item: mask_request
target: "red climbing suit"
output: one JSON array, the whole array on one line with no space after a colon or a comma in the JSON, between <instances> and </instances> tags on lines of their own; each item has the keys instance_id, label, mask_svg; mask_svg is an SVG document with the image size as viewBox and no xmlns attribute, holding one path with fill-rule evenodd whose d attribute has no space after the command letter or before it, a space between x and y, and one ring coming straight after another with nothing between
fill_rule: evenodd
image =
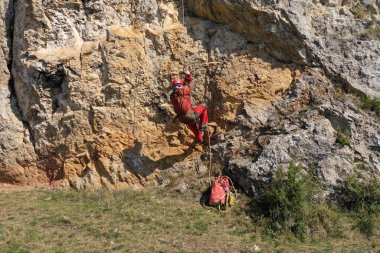
<instances>
[{"instance_id":1,"label":"red climbing suit","mask_svg":"<svg viewBox=\"0 0 380 253\"><path fill-rule=\"evenodd\" d=\"M207 108L201 105L199 105L194 108L191 107L190 89L190 84L193 79L192 74L188 73L183 82L181 79L177 78L172 81L172 93L170 94L170 98L175 112L177 116L181 116L185 115L190 112L194 113L195 120L187 123L186 124L191 131L192 131L195 136L196 140L202 140L203 134L201 130L208 122L208 117ZM198 129L197 122L198 118L200 126Z\"/></svg>"}]
</instances>

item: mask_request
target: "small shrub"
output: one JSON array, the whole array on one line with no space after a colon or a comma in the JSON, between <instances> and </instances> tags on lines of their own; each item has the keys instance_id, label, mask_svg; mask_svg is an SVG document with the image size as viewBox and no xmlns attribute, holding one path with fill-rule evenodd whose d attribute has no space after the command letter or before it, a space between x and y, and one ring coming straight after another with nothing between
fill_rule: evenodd
<instances>
[{"instance_id":1,"label":"small shrub","mask_svg":"<svg viewBox=\"0 0 380 253\"><path fill-rule=\"evenodd\" d=\"M315 110L318 109L318 104L315 102L311 102L308 106L311 110Z\"/></svg>"},{"instance_id":2,"label":"small shrub","mask_svg":"<svg viewBox=\"0 0 380 253\"><path fill-rule=\"evenodd\" d=\"M289 232L301 239L304 239L307 232L313 225L314 220L313 207L311 200L318 187L318 185L311 174L303 175L301 172L302 168L291 164L287 172L282 170L278 170L275 177L269 186L268 185L261 196L257 198L253 204L253 217L262 221L267 229L274 232Z\"/></svg>"},{"instance_id":3,"label":"small shrub","mask_svg":"<svg viewBox=\"0 0 380 253\"><path fill-rule=\"evenodd\" d=\"M380 36L380 22L377 21L372 24L362 33L362 37L366 38L371 39L375 37L375 38Z\"/></svg>"},{"instance_id":4,"label":"small shrub","mask_svg":"<svg viewBox=\"0 0 380 253\"><path fill-rule=\"evenodd\" d=\"M360 181L357 175L351 175L345 178L341 192L343 195L345 206L351 210L357 211L366 210L372 212L378 212L380 207L380 183L374 180L367 181Z\"/></svg>"},{"instance_id":5,"label":"small shrub","mask_svg":"<svg viewBox=\"0 0 380 253\"><path fill-rule=\"evenodd\" d=\"M361 108L373 111L378 115L380 116L380 99L374 98L362 98L361 101Z\"/></svg>"},{"instance_id":6,"label":"small shrub","mask_svg":"<svg viewBox=\"0 0 380 253\"><path fill-rule=\"evenodd\" d=\"M376 23L368 29L368 34L371 35L376 35L380 34L380 23Z\"/></svg>"},{"instance_id":7,"label":"small shrub","mask_svg":"<svg viewBox=\"0 0 380 253\"><path fill-rule=\"evenodd\" d=\"M308 109L309 108L306 107L302 108L299 112L299 116L303 117L306 113L308 110Z\"/></svg>"},{"instance_id":8,"label":"small shrub","mask_svg":"<svg viewBox=\"0 0 380 253\"><path fill-rule=\"evenodd\" d=\"M360 181L357 175L351 175L346 178L339 192L342 200L341 204L343 208L353 211L356 215L357 221L357 226L361 232L369 236L373 235L375 227L380 211L380 182L374 180L366 181Z\"/></svg>"},{"instance_id":9,"label":"small shrub","mask_svg":"<svg viewBox=\"0 0 380 253\"><path fill-rule=\"evenodd\" d=\"M347 100L347 96L343 93L341 93L337 95L337 98L340 102L345 103Z\"/></svg>"},{"instance_id":10,"label":"small shrub","mask_svg":"<svg viewBox=\"0 0 380 253\"><path fill-rule=\"evenodd\" d=\"M368 17L370 14L370 12L364 7L360 5L358 5L354 6L351 10L351 11L354 15L356 18L360 18L360 19Z\"/></svg>"},{"instance_id":11,"label":"small shrub","mask_svg":"<svg viewBox=\"0 0 380 253\"><path fill-rule=\"evenodd\" d=\"M345 145L350 145L351 133L349 130L342 131L340 128L337 128L337 135L336 142L344 146Z\"/></svg>"}]
</instances>

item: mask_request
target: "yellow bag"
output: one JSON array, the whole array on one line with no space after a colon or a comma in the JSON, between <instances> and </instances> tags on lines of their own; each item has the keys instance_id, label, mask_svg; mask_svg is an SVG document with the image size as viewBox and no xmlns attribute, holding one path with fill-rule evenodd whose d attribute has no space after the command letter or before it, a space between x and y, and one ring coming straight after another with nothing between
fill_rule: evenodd
<instances>
[{"instance_id":1,"label":"yellow bag","mask_svg":"<svg viewBox=\"0 0 380 253\"><path fill-rule=\"evenodd\" d=\"M227 207L231 207L234 206L235 202L235 197L233 193L232 192L228 192L226 198L226 205Z\"/></svg>"}]
</instances>

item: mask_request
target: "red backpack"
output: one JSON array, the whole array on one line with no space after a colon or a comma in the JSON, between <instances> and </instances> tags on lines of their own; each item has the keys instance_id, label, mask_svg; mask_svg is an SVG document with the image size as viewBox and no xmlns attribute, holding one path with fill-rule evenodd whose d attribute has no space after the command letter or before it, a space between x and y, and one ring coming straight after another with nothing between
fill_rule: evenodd
<instances>
[{"instance_id":1,"label":"red backpack","mask_svg":"<svg viewBox=\"0 0 380 253\"><path fill-rule=\"evenodd\" d=\"M216 206L221 207L221 206L225 208L230 207L234 204L236 197L237 193L230 178L226 176L218 176L214 183L214 184L211 190L211 193L209 201L209 205Z\"/></svg>"}]
</instances>

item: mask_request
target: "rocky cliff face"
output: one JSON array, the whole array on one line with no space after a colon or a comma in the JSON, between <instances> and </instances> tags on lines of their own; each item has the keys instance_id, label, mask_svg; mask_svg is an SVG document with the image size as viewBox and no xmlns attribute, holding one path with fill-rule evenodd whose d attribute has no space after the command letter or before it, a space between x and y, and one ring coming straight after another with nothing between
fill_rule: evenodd
<instances>
[{"instance_id":1,"label":"rocky cliff face","mask_svg":"<svg viewBox=\"0 0 380 253\"><path fill-rule=\"evenodd\" d=\"M260 1L246 0L232 1L222 0L214 1L192 0L182 2L153 0L139 1L63 1L2 1L0 7L1 77L0 146L0 182L27 184L54 182L79 188L95 187L122 188L135 185L164 184L169 176L186 170L204 168L208 160L201 154L207 149L199 145L190 149L193 140L190 131L178 122L173 122L174 114L168 99L170 80L188 68L195 74L193 104L208 102L211 119L219 125L222 133L213 141L211 146L215 167L225 168L247 192L255 192L260 183L269 180L277 169L296 161L307 168L313 167L318 177L328 185L336 185L344 174L360 168L368 175L380 175L380 128L376 117L361 110L343 90L348 90L369 96L380 96L379 42L378 38L379 20L378 5L374 2L357 3L353 1ZM339 138L348 138L348 144L343 145ZM359 6L364 13L358 14Z\"/></svg>"},{"instance_id":2,"label":"rocky cliff face","mask_svg":"<svg viewBox=\"0 0 380 253\"><path fill-rule=\"evenodd\" d=\"M44 171L37 170L36 161L37 157L31 141L31 137L27 123L23 121L18 106L18 101L14 93L13 79L9 71L12 67L12 62L13 58L12 53L12 29L14 17L14 8L13 1L2 1L0 5L0 46L2 50L0 50L0 141L0 182L20 183L24 184L40 182L44 182L46 177Z\"/></svg>"}]
</instances>

